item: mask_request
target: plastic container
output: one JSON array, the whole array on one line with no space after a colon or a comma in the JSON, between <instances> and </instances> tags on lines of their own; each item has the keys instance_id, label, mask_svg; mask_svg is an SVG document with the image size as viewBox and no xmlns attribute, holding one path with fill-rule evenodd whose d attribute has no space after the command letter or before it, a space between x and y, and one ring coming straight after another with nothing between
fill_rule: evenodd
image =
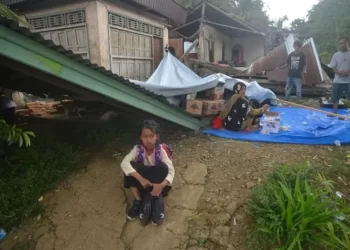
<instances>
[{"instance_id":1,"label":"plastic container","mask_svg":"<svg viewBox=\"0 0 350 250\"><path fill-rule=\"evenodd\" d=\"M334 143L337 147L340 147L341 146L341 142L339 140L335 140Z\"/></svg>"},{"instance_id":2,"label":"plastic container","mask_svg":"<svg viewBox=\"0 0 350 250\"><path fill-rule=\"evenodd\" d=\"M6 231L4 229L0 229L0 240L3 240L6 236Z\"/></svg>"}]
</instances>

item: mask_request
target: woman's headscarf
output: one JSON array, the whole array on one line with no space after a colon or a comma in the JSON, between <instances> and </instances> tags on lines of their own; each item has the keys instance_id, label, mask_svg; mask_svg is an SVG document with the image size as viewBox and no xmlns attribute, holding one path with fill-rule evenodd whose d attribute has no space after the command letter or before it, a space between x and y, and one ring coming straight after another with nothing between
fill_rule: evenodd
<instances>
[{"instance_id":1,"label":"woman's headscarf","mask_svg":"<svg viewBox=\"0 0 350 250\"><path fill-rule=\"evenodd\" d=\"M234 86L233 89L234 95L226 102L224 107L220 114L220 118L223 119L224 119L227 117L231 110L233 106L241 96L239 94L240 90L244 88L246 88L246 86L245 84L241 82L237 82Z\"/></svg>"},{"instance_id":2,"label":"woman's headscarf","mask_svg":"<svg viewBox=\"0 0 350 250\"><path fill-rule=\"evenodd\" d=\"M240 90L247 87L246 86L245 84L241 82L238 82L234 85L233 90L235 94L239 94Z\"/></svg>"}]
</instances>

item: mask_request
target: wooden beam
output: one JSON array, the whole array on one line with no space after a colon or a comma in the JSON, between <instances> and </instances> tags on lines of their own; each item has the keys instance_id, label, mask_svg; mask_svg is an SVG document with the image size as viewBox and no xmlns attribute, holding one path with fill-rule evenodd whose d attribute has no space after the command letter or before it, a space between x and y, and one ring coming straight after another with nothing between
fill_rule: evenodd
<instances>
[{"instance_id":1,"label":"wooden beam","mask_svg":"<svg viewBox=\"0 0 350 250\"><path fill-rule=\"evenodd\" d=\"M200 21L202 19L200 18L199 18L195 20L185 24L170 31L171 33L171 31L175 31L188 26L192 24Z\"/></svg>"},{"instance_id":2,"label":"wooden beam","mask_svg":"<svg viewBox=\"0 0 350 250\"><path fill-rule=\"evenodd\" d=\"M201 22L199 30L199 52L198 59L201 60L205 61L205 43L204 30L203 23Z\"/></svg>"},{"instance_id":3,"label":"wooden beam","mask_svg":"<svg viewBox=\"0 0 350 250\"><path fill-rule=\"evenodd\" d=\"M260 32L256 32L251 30L239 28L231 26L218 23L207 20L205 20L202 22L209 24L218 26L228 28L239 31L242 31L255 34L262 35L264 34Z\"/></svg>"},{"instance_id":4,"label":"wooden beam","mask_svg":"<svg viewBox=\"0 0 350 250\"><path fill-rule=\"evenodd\" d=\"M337 117L341 119L348 120L350 119L350 117L345 115L341 115L329 112L314 108L307 106L294 103L279 99L275 99L279 102L283 103L283 104L295 107L307 109L317 112L322 113L328 116L333 117Z\"/></svg>"},{"instance_id":5,"label":"wooden beam","mask_svg":"<svg viewBox=\"0 0 350 250\"><path fill-rule=\"evenodd\" d=\"M192 44L185 52L181 57L180 60L181 60L190 53L192 49L196 46L198 46L196 45L200 42L199 41L197 38Z\"/></svg>"},{"instance_id":6,"label":"wooden beam","mask_svg":"<svg viewBox=\"0 0 350 250\"><path fill-rule=\"evenodd\" d=\"M250 25L236 17L230 15L216 6L209 2L205 3L212 8L216 10L221 13L225 16L229 18L234 21L235 21L244 26L248 28L250 31L259 33L258 30L250 26ZM263 34L262 31L261 34Z\"/></svg>"},{"instance_id":7,"label":"wooden beam","mask_svg":"<svg viewBox=\"0 0 350 250\"><path fill-rule=\"evenodd\" d=\"M205 16L206 3L204 0L202 7L201 18L203 21Z\"/></svg>"},{"instance_id":8,"label":"wooden beam","mask_svg":"<svg viewBox=\"0 0 350 250\"><path fill-rule=\"evenodd\" d=\"M191 40L196 37L199 33L199 28L194 34L188 37L185 36L178 32L176 33L186 40Z\"/></svg>"}]
</instances>

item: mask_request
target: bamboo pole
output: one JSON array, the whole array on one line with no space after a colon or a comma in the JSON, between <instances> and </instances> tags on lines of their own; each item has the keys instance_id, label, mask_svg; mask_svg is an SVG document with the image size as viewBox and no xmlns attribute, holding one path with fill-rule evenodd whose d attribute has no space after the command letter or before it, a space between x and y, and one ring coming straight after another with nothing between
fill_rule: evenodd
<instances>
[{"instance_id":1,"label":"bamboo pole","mask_svg":"<svg viewBox=\"0 0 350 250\"><path fill-rule=\"evenodd\" d=\"M276 99L277 101L287 105L296 107L303 108L311 110L318 112L323 113L327 115L340 118L346 120L350 120L350 117L333 113L329 112L314 108L303 105L302 105L287 101L278 99Z\"/></svg>"}]
</instances>

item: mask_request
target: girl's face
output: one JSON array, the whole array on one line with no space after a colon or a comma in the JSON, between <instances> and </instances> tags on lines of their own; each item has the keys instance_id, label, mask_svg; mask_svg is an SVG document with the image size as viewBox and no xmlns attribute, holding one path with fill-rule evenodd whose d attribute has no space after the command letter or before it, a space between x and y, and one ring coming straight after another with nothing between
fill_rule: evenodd
<instances>
[{"instance_id":1,"label":"girl's face","mask_svg":"<svg viewBox=\"0 0 350 250\"><path fill-rule=\"evenodd\" d=\"M143 129L141 134L140 139L145 147L147 148L145 149L153 150L155 146L156 142L158 139L158 135L154 133L151 129L145 128Z\"/></svg>"}]
</instances>

